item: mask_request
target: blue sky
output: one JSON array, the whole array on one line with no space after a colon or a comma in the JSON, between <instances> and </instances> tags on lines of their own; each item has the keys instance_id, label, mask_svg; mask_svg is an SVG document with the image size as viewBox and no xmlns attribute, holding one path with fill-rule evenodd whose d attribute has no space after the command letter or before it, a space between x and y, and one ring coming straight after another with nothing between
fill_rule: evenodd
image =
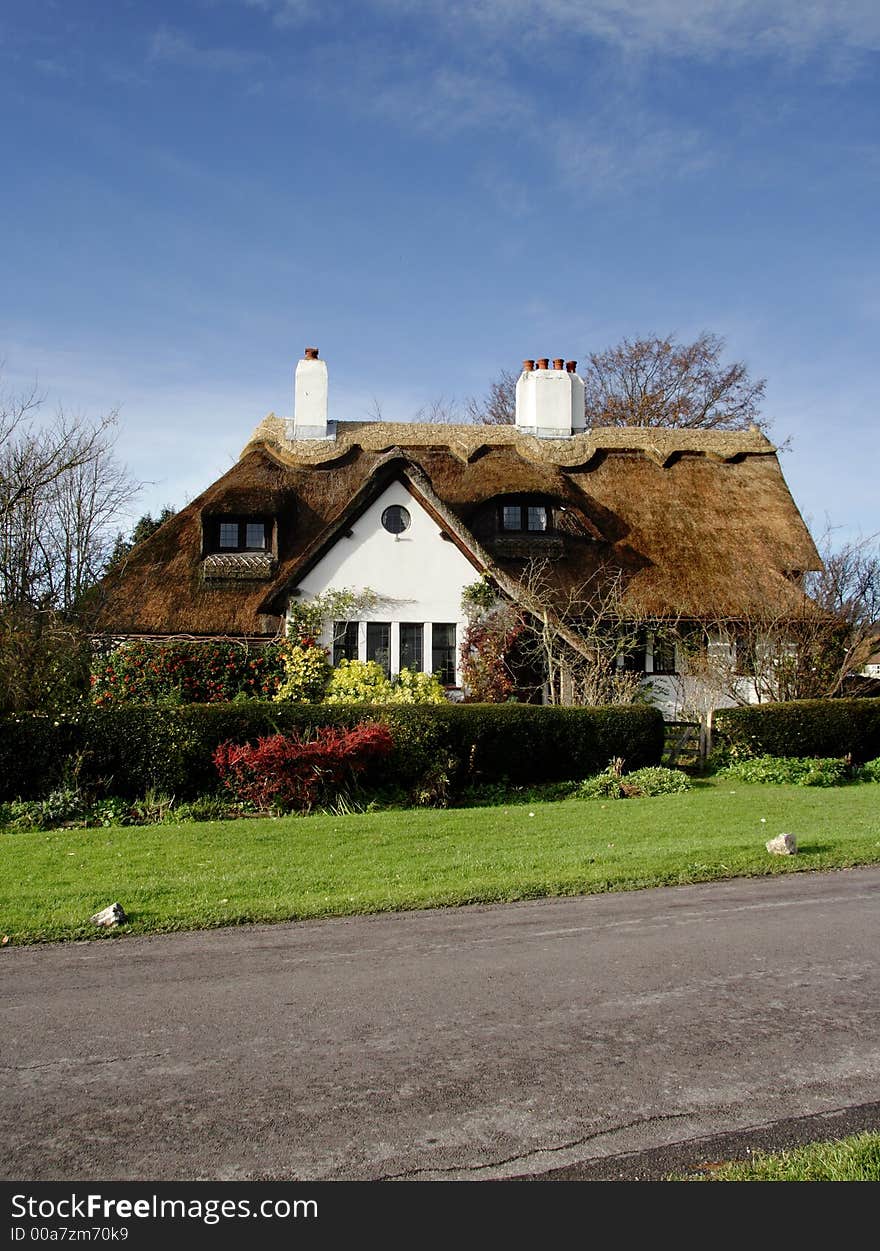
<instances>
[{"instance_id":1,"label":"blue sky","mask_svg":"<svg viewBox=\"0 0 880 1251\"><path fill-rule=\"evenodd\" d=\"M726 337L728 354L768 380L765 409L774 439L792 441L781 462L798 504L817 531L829 516L843 536L880 529L877 486L878 258L880 5L871 0L272 0L5 0L0 15L0 110L5 188L0 204L0 351L8 390L39 380L48 404L93 415L121 408L120 454L146 486L131 512L185 503L229 467L262 415L291 412L293 366L307 344L318 345L330 368L331 416L405 418L439 399L461 402L527 356L584 357L627 336L708 331Z\"/></svg>"}]
</instances>

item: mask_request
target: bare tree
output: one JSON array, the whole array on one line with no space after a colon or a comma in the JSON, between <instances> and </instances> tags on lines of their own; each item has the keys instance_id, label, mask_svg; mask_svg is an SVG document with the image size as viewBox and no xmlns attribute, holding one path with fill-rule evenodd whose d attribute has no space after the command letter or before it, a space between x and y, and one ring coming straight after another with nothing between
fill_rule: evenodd
<instances>
[{"instance_id":1,"label":"bare tree","mask_svg":"<svg viewBox=\"0 0 880 1251\"><path fill-rule=\"evenodd\" d=\"M505 658L506 668L523 692L523 673L531 675L532 694L556 705L601 705L631 703L642 686L642 669L627 666L640 641L643 625L624 604L624 579L618 570L605 569L577 587L562 589L553 577L553 566L546 558L530 561L518 580L496 572L500 593L498 603L482 605L481 613L468 613L471 619L498 626L488 641L491 650L497 650L497 637L512 640L510 654Z\"/></svg>"},{"instance_id":2,"label":"bare tree","mask_svg":"<svg viewBox=\"0 0 880 1251\"><path fill-rule=\"evenodd\" d=\"M776 598L765 596L759 604L734 619L709 618L678 631L679 674L676 680L681 707L705 720L714 708L724 705L830 698L843 694L858 693L859 675L880 640L880 544L876 535L835 545L833 531L828 528L818 544L823 561L822 569L805 573L801 585L784 584Z\"/></svg>"},{"instance_id":3,"label":"bare tree","mask_svg":"<svg viewBox=\"0 0 880 1251\"><path fill-rule=\"evenodd\" d=\"M113 543L119 514L138 488L115 457L116 413L92 422L60 412L45 425L36 421L42 398L33 390L23 396L0 399L0 656L0 708L26 708L62 702L83 683L88 663L88 647L83 618L84 597L104 571Z\"/></svg>"},{"instance_id":4,"label":"bare tree","mask_svg":"<svg viewBox=\"0 0 880 1251\"><path fill-rule=\"evenodd\" d=\"M508 370L503 370L498 378L491 383L487 394L481 401L472 396L466 403L466 412L468 420L476 424L507 425L515 423L516 407L516 392L517 374Z\"/></svg>"},{"instance_id":5,"label":"bare tree","mask_svg":"<svg viewBox=\"0 0 880 1251\"><path fill-rule=\"evenodd\" d=\"M448 398L441 394L428 403L417 410L413 417L413 421L419 423L442 424L454 424L462 421L454 398Z\"/></svg>"},{"instance_id":6,"label":"bare tree","mask_svg":"<svg viewBox=\"0 0 880 1251\"><path fill-rule=\"evenodd\" d=\"M744 362L722 363L724 339L703 331L693 343L679 344L672 335L631 340L625 338L617 346L590 355L585 374L587 425L660 426L681 428L744 429L759 423L760 405L766 386L764 379L752 380Z\"/></svg>"},{"instance_id":7,"label":"bare tree","mask_svg":"<svg viewBox=\"0 0 880 1251\"><path fill-rule=\"evenodd\" d=\"M626 339L603 351L590 354L583 373L586 394L585 405L588 426L655 426L730 430L761 426L760 406L765 390L765 379L752 380L744 362L723 363L724 339L703 331L692 343L680 344L673 336ZM468 419L483 424L514 424L517 374L503 370L482 400L472 399L467 402Z\"/></svg>"}]
</instances>

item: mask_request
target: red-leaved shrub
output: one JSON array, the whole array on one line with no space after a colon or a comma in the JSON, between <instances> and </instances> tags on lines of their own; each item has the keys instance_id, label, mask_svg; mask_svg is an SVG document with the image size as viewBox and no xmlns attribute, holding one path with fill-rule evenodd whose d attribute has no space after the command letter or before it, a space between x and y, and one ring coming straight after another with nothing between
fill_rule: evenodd
<instances>
[{"instance_id":1,"label":"red-leaved shrub","mask_svg":"<svg viewBox=\"0 0 880 1251\"><path fill-rule=\"evenodd\" d=\"M305 741L297 735L285 736L281 734L260 738L256 745L222 742L213 753L213 760L225 787L239 800L261 809L272 807L307 811L320 798L328 798L365 769L370 762L388 756L394 744L387 724L363 722L351 729L324 727L317 730L313 739Z\"/></svg>"}]
</instances>

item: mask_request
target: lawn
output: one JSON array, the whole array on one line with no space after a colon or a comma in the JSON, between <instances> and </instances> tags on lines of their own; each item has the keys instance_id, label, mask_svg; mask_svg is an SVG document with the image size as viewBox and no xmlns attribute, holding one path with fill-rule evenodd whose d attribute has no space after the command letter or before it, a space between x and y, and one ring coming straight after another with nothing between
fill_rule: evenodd
<instances>
[{"instance_id":1,"label":"lawn","mask_svg":"<svg viewBox=\"0 0 880 1251\"><path fill-rule=\"evenodd\" d=\"M747 1161L728 1162L702 1167L697 1174L680 1175L669 1179L681 1181L880 1181L880 1134L866 1132L843 1139L812 1144L776 1153L758 1153Z\"/></svg>"},{"instance_id":2,"label":"lawn","mask_svg":"<svg viewBox=\"0 0 880 1251\"><path fill-rule=\"evenodd\" d=\"M380 811L361 815L266 818L207 823L0 834L0 935L16 943L95 936L88 916L113 901L120 901L131 919L123 932L143 933L436 906L600 892L773 873L846 867L880 861L880 785L858 784L833 789L741 784L718 779L698 783L688 794L604 802L596 800L445 810ZM794 857L769 856L764 841L782 831L795 833L801 853Z\"/></svg>"}]
</instances>

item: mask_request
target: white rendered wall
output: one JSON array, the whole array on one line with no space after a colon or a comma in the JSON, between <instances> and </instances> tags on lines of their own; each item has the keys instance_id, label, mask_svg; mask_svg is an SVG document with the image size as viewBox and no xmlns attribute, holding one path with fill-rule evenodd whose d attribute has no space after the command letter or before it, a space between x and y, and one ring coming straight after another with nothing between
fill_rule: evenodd
<instances>
[{"instance_id":1,"label":"white rendered wall","mask_svg":"<svg viewBox=\"0 0 880 1251\"><path fill-rule=\"evenodd\" d=\"M392 483L349 528L353 537L347 538L343 532L332 547L299 583L300 595L307 600L332 589L373 590L381 600L371 612L357 611L359 621L391 621L391 673L399 671L399 634L396 627L402 622L426 624L422 658L425 670L431 672L431 623L456 623L456 674L460 683L458 654L466 624L461 608L462 589L476 580L478 572L451 541L441 538L440 527L401 483ZM398 537L387 532L381 524L382 512L391 505L402 505L410 514L411 526ZM321 643L329 647L332 642L332 623L328 623ZM360 633L360 658L365 658L366 632L362 625Z\"/></svg>"},{"instance_id":2,"label":"white rendered wall","mask_svg":"<svg viewBox=\"0 0 880 1251\"><path fill-rule=\"evenodd\" d=\"M307 358L299 361L295 369L293 437L297 439L323 439L328 437L328 402L329 388L327 364L324 360Z\"/></svg>"}]
</instances>

